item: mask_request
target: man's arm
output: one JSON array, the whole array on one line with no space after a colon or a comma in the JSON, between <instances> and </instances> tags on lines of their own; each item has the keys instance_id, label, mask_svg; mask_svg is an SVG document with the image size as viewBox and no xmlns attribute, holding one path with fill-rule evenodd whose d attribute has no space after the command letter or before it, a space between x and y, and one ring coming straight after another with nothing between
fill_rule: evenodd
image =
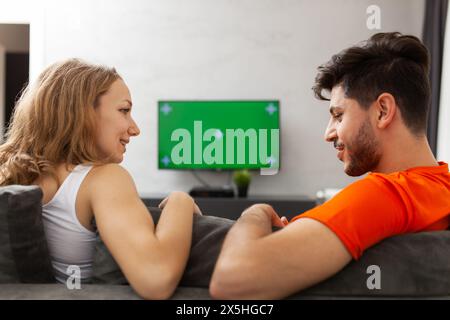
<instances>
[{"instance_id":1,"label":"man's arm","mask_svg":"<svg viewBox=\"0 0 450 320\"><path fill-rule=\"evenodd\" d=\"M328 228L318 221L308 218L298 220L279 231L272 233L272 225L279 225L283 223L272 208L267 205L255 205L245 211L229 232L225 240L213 274L210 286L210 293L214 298L223 299L271 299L282 298L313 285L335 274L351 261L351 255L338 237Z\"/></svg>"}]
</instances>

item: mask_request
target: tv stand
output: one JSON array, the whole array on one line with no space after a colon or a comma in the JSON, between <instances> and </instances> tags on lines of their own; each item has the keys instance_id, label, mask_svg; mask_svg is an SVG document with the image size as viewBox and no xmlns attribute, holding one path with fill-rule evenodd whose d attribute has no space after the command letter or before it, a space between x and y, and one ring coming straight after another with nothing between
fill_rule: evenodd
<instances>
[{"instance_id":1,"label":"tv stand","mask_svg":"<svg viewBox=\"0 0 450 320\"><path fill-rule=\"evenodd\" d=\"M206 197L195 197L196 202L202 211L204 215L210 215L228 218L231 219L237 219L245 209L256 203L266 203L272 205L277 213L281 216L285 216L290 219L316 206L316 201L312 198L300 195L298 196L251 196L244 198L228 198ZM142 199L147 206L155 207L161 202L164 197L160 197L158 198L144 198Z\"/></svg>"},{"instance_id":2,"label":"tv stand","mask_svg":"<svg viewBox=\"0 0 450 320\"><path fill-rule=\"evenodd\" d=\"M233 198L235 194L234 193L234 189L230 186L219 186L215 187L211 186L199 186L192 188L189 193L192 197L196 198L198 197L202 197L209 198L207 197L222 198Z\"/></svg>"}]
</instances>

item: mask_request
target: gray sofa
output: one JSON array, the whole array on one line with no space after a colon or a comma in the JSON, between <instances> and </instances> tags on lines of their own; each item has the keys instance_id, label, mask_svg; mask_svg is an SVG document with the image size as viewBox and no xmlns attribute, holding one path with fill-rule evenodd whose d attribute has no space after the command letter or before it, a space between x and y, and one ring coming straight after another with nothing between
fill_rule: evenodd
<instances>
[{"instance_id":1,"label":"gray sofa","mask_svg":"<svg viewBox=\"0 0 450 320\"><path fill-rule=\"evenodd\" d=\"M131 288L119 268L99 237L96 246L93 283L82 284L80 289L69 290L65 285L55 283L53 276L41 218L41 204L42 192L37 186L9 186L0 188L0 299L140 299ZM335 276L313 287L286 298L289 299L450 299L450 231L437 231L403 235L390 238L367 250L360 260L353 261ZM185 300L210 299L207 287L223 240L234 221L214 216L196 216L194 220L193 237L190 257L185 272L178 288L172 298ZM381 269L380 288L370 289L367 284L369 279L368 266L377 265ZM148 208L157 224L160 212L157 208Z\"/></svg>"}]
</instances>

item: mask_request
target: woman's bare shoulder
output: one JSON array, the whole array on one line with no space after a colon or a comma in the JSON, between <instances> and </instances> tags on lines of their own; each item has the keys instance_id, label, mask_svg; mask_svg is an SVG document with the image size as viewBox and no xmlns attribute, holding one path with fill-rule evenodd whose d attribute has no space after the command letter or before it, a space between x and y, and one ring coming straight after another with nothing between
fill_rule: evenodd
<instances>
[{"instance_id":1,"label":"woman's bare shoulder","mask_svg":"<svg viewBox=\"0 0 450 320\"><path fill-rule=\"evenodd\" d=\"M128 172L124 167L119 164L115 163L107 163L109 164L93 165L93 166L90 174L99 175L117 174L121 174L128 173Z\"/></svg>"},{"instance_id":2,"label":"woman's bare shoulder","mask_svg":"<svg viewBox=\"0 0 450 320\"><path fill-rule=\"evenodd\" d=\"M111 164L95 165L93 166L88 175L88 183L90 187L91 192L96 193L106 189L106 190L117 187L120 187L122 190L128 188L135 190L135 185L131 175L125 168L118 164L114 163L109 163Z\"/></svg>"},{"instance_id":3,"label":"woman's bare shoulder","mask_svg":"<svg viewBox=\"0 0 450 320\"><path fill-rule=\"evenodd\" d=\"M90 171L86 178L87 182L86 190L87 194L87 200L93 214L98 222L102 221L102 217L110 217L116 213L118 207L127 212L140 205L141 200L134 182L131 176L126 169L118 164L107 164L99 166L94 166ZM121 216L119 211L117 216Z\"/></svg>"}]
</instances>

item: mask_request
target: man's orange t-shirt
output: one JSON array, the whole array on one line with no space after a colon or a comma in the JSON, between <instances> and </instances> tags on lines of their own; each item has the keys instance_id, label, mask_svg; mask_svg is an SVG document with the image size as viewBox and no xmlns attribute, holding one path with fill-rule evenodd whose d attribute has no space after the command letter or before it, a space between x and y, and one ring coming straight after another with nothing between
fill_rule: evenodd
<instances>
[{"instance_id":1,"label":"man's orange t-shirt","mask_svg":"<svg viewBox=\"0 0 450 320\"><path fill-rule=\"evenodd\" d=\"M396 235L421 231L444 230L448 228L450 223L450 175L448 165L444 162L439 162L439 166L431 167L417 167L389 174L371 173L364 178L349 185L325 203L293 218L291 222L301 218L312 218L324 224L336 234L347 248L354 259L359 259L364 250L386 238Z\"/></svg>"}]
</instances>

